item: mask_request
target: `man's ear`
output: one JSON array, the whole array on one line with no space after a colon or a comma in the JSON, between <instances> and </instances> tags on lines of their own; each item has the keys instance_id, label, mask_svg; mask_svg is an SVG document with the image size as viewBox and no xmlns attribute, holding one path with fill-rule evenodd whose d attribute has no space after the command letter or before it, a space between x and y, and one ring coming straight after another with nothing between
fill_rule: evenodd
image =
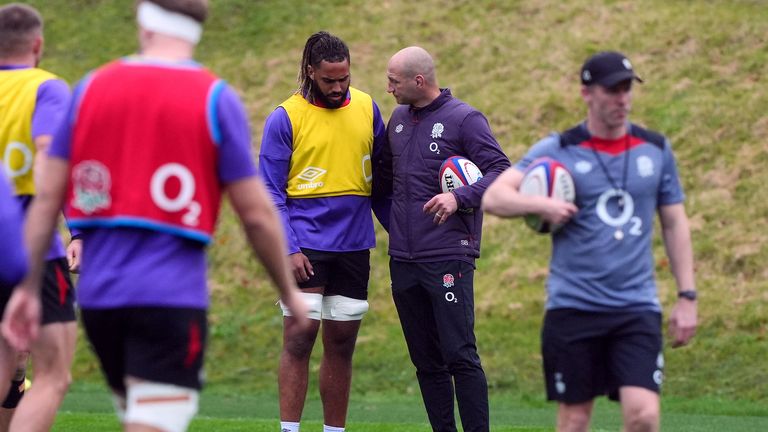
<instances>
[{"instance_id":1,"label":"man's ear","mask_svg":"<svg viewBox=\"0 0 768 432\"><path fill-rule=\"evenodd\" d=\"M419 74L415 76L416 83L418 87L423 87L425 83L425 80L423 76Z\"/></svg>"},{"instance_id":2,"label":"man's ear","mask_svg":"<svg viewBox=\"0 0 768 432\"><path fill-rule=\"evenodd\" d=\"M32 50L36 57L41 57L44 43L44 40L42 35L37 35L33 41Z\"/></svg>"},{"instance_id":3,"label":"man's ear","mask_svg":"<svg viewBox=\"0 0 768 432\"><path fill-rule=\"evenodd\" d=\"M582 98L586 101L590 95L590 90L588 86L582 85L581 90L581 94Z\"/></svg>"},{"instance_id":4,"label":"man's ear","mask_svg":"<svg viewBox=\"0 0 768 432\"><path fill-rule=\"evenodd\" d=\"M314 81L314 69L311 65L307 65L307 72L306 70L307 75L310 79Z\"/></svg>"}]
</instances>

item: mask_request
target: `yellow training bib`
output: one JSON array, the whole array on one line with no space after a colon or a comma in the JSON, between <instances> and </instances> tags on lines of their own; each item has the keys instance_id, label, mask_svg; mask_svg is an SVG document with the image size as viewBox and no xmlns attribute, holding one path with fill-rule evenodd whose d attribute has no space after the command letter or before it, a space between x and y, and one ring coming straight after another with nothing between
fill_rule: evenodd
<instances>
[{"instance_id":1,"label":"yellow training bib","mask_svg":"<svg viewBox=\"0 0 768 432\"><path fill-rule=\"evenodd\" d=\"M334 109L322 108L311 104L299 94L295 94L280 105L286 110L291 123L293 135L293 151L289 171L287 190L287 196L291 198L309 198L348 195L370 196L372 176L371 154L373 143L373 100L368 94L350 87L350 101L348 105Z\"/></svg>"},{"instance_id":2,"label":"yellow training bib","mask_svg":"<svg viewBox=\"0 0 768 432\"><path fill-rule=\"evenodd\" d=\"M35 193L33 174L33 165L36 149L32 136L32 119L36 105L38 89L45 81L58 78L49 72L35 68L22 69L0 70L0 156L6 173L12 181L16 195L31 195Z\"/></svg>"}]
</instances>

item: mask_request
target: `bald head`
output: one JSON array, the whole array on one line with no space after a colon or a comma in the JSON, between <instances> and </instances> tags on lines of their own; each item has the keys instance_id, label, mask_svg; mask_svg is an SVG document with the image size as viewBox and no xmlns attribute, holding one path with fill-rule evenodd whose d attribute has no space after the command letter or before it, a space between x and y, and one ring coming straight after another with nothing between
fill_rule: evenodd
<instances>
[{"instance_id":1,"label":"bald head","mask_svg":"<svg viewBox=\"0 0 768 432\"><path fill-rule=\"evenodd\" d=\"M410 46L399 51L391 58L389 63L390 67L399 70L402 75L407 78L412 78L418 75L423 76L426 83L432 86L437 86L436 74L435 69L434 62L430 54L423 48L416 46Z\"/></svg>"},{"instance_id":2,"label":"bald head","mask_svg":"<svg viewBox=\"0 0 768 432\"><path fill-rule=\"evenodd\" d=\"M429 53L421 47L411 46L401 50L391 57L387 67L388 87L388 92L392 93L399 104L411 105L415 107L422 107L427 105L440 95L440 89L437 83L434 61Z\"/></svg>"}]
</instances>

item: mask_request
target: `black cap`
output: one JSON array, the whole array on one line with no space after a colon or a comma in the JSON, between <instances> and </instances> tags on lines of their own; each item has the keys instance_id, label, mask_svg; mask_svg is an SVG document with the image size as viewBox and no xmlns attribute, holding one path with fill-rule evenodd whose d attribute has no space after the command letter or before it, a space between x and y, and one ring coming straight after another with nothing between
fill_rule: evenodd
<instances>
[{"instance_id":1,"label":"black cap","mask_svg":"<svg viewBox=\"0 0 768 432\"><path fill-rule=\"evenodd\" d=\"M598 53L589 58L582 67L581 72L581 80L582 84L587 85L597 84L606 87L612 87L621 82L634 79L642 83L642 79L635 74L633 67L628 58L619 52L608 51Z\"/></svg>"}]
</instances>

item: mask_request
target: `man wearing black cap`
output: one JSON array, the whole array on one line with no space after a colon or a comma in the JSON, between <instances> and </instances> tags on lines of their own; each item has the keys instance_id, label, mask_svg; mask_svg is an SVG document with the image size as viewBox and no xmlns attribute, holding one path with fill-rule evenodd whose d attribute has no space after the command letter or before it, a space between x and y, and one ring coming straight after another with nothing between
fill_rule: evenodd
<instances>
[{"instance_id":1,"label":"man wearing black cap","mask_svg":"<svg viewBox=\"0 0 768 432\"><path fill-rule=\"evenodd\" d=\"M581 68L581 94L588 108L586 121L562 133L548 136L533 146L521 161L501 175L487 190L483 200L483 210L506 218L534 214L553 224L562 225L553 235L553 248L547 287L546 311L542 333L542 350L547 398L559 402L558 431L588 431L594 398L603 394L621 402L625 431L657 431L659 427L659 392L663 377L661 307L656 288L652 250L652 231L655 213L660 215L663 239L678 289L678 302L670 313L669 328L673 346L684 346L694 335L697 323L696 295L689 224L683 204L684 197L669 141L663 136L628 121L634 81L642 82L625 56L616 52L601 52L588 59ZM525 196L517 192L526 170L533 160L546 156L561 162L573 176L577 197L573 204L544 197Z\"/></svg>"}]
</instances>

